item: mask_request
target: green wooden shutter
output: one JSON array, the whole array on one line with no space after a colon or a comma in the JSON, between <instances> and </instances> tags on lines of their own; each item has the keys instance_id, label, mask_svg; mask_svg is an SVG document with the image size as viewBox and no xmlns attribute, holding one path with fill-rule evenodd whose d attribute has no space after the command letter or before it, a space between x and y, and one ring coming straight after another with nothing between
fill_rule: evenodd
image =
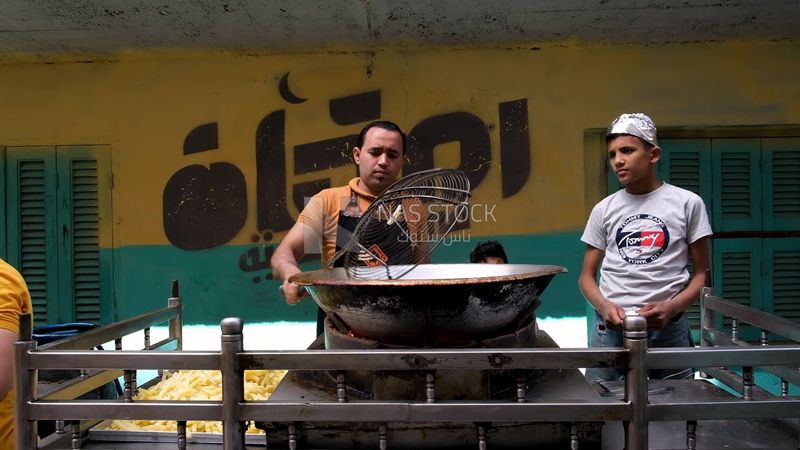
<instances>
[{"instance_id":1,"label":"green wooden shutter","mask_svg":"<svg viewBox=\"0 0 800 450\"><path fill-rule=\"evenodd\" d=\"M764 181L763 200L764 208L763 227L764 231L800 231L800 138L764 138L762 142L762 150ZM791 320L800 321L800 238L783 237L781 238L764 238L762 245L764 250L763 285L762 296L766 302L764 309Z\"/></svg>"},{"instance_id":2,"label":"green wooden shutter","mask_svg":"<svg viewBox=\"0 0 800 450\"><path fill-rule=\"evenodd\" d=\"M67 303L62 307L74 310L74 321L99 323L101 319L100 274L100 254L98 220L97 161L89 155L83 155L81 149L59 149L59 186L67 188L59 190L59 228L61 232L61 252L67 260L73 262L69 266L69 270L62 270L60 274L59 287L61 301Z\"/></svg>"},{"instance_id":3,"label":"green wooden shutter","mask_svg":"<svg viewBox=\"0 0 800 450\"><path fill-rule=\"evenodd\" d=\"M772 231L800 230L800 138L765 138L762 142L762 155L764 163L764 229Z\"/></svg>"},{"instance_id":4,"label":"green wooden shutter","mask_svg":"<svg viewBox=\"0 0 800 450\"><path fill-rule=\"evenodd\" d=\"M714 285L718 295L730 301L758 309L763 309L764 304L761 279L763 258L760 239L752 238L740 238L736 239L722 239L715 242L712 258L712 264L714 268ZM753 329L744 329L745 325L741 324L743 328L739 338L750 340L759 338ZM729 329L731 323L730 319L726 317L724 321L724 326ZM717 327L722 327L723 323L718 323Z\"/></svg>"},{"instance_id":5,"label":"green wooden shutter","mask_svg":"<svg viewBox=\"0 0 800 450\"><path fill-rule=\"evenodd\" d=\"M61 271L60 296L63 303L62 308L73 310L73 320L84 322L101 323L110 321L110 302L102 300L109 297L108 280L103 276L110 271L101 259L101 229L111 208L100 203L110 201L110 187L103 176L108 152L100 151L94 147L58 147L59 196L60 208L59 214L60 244L60 259L66 263Z\"/></svg>"},{"instance_id":6,"label":"green wooden shutter","mask_svg":"<svg viewBox=\"0 0 800 450\"><path fill-rule=\"evenodd\" d=\"M660 143L662 147L662 157L658 167L658 174L660 179L698 194L704 201L709 212L712 195L712 183L709 176L711 165L711 139L663 139Z\"/></svg>"},{"instance_id":7,"label":"green wooden shutter","mask_svg":"<svg viewBox=\"0 0 800 450\"><path fill-rule=\"evenodd\" d=\"M760 309L762 305L758 281L761 273L760 263L762 259L760 244L757 239L747 238L740 239L727 239L718 241L715 246L715 251L712 259L715 267L719 268L719 283L716 287L718 295L740 304Z\"/></svg>"},{"instance_id":8,"label":"green wooden shutter","mask_svg":"<svg viewBox=\"0 0 800 450\"><path fill-rule=\"evenodd\" d=\"M755 231L761 229L761 183L760 160L760 139L714 139L712 143L713 173L713 222L715 231Z\"/></svg>"},{"instance_id":9,"label":"green wooden shutter","mask_svg":"<svg viewBox=\"0 0 800 450\"><path fill-rule=\"evenodd\" d=\"M761 295L765 300L764 310L800 323L800 299L797 295L800 291L800 238L784 238L782 239L763 239L764 252L763 279L763 287Z\"/></svg>"},{"instance_id":10,"label":"green wooden shutter","mask_svg":"<svg viewBox=\"0 0 800 450\"><path fill-rule=\"evenodd\" d=\"M27 283L32 299L34 310L34 321L35 325L65 321L69 317L64 317L58 307L58 261L56 241L56 164L54 147L8 147L7 152L7 229L8 261L21 272Z\"/></svg>"},{"instance_id":11,"label":"green wooden shutter","mask_svg":"<svg viewBox=\"0 0 800 450\"><path fill-rule=\"evenodd\" d=\"M697 139L662 139L660 143L662 150L662 157L659 163L658 170L659 178L669 183L696 193L703 199L710 218L712 191L712 181L708 175L711 171L711 139L699 138ZM699 301L689 307L686 312L690 325L694 329L699 329L700 317ZM693 275L693 268L690 261L689 271Z\"/></svg>"},{"instance_id":12,"label":"green wooden shutter","mask_svg":"<svg viewBox=\"0 0 800 450\"><path fill-rule=\"evenodd\" d=\"M108 324L113 319L111 289L111 273L112 263L109 253L101 250L111 247L110 231L111 203L109 152L106 146L20 147L7 149L7 197L8 261L20 270L28 285L33 300L35 324L77 321Z\"/></svg>"}]
</instances>

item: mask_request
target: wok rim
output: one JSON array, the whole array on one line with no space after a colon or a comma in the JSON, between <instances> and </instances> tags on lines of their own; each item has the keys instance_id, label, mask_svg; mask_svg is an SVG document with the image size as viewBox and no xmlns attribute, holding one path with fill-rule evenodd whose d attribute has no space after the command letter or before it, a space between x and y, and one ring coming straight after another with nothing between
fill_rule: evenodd
<instances>
[{"instance_id":1,"label":"wok rim","mask_svg":"<svg viewBox=\"0 0 800 450\"><path fill-rule=\"evenodd\" d=\"M350 278L346 277L340 278L318 278L319 274L328 274L334 271L344 271L344 268L322 269L297 273L289 277L288 281L301 286L372 286L376 287L383 286L389 287L426 285L447 286L484 284L498 282L516 281L553 275L568 272L565 267L554 265L515 264L505 264L505 266L514 266L529 267L536 270L513 274L475 277L451 278L372 279ZM421 264L417 267L436 266L450 266L455 268L462 266L472 266L476 264L468 264Z\"/></svg>"}]
</instances>

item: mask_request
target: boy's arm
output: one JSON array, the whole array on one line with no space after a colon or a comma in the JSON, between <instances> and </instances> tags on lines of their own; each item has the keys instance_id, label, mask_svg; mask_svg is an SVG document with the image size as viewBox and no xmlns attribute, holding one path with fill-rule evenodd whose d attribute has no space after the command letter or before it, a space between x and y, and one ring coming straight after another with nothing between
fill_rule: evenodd
<instances>
[{"instance_id":1,"label":"boy's arm","mask_svg":"<svg viewBox=\"0 0 800 450\"><path fill-rule=\"evenodd\" d=\"M4 273L0 274L0 400L4 399L12 385L13 379L14 353L14 342L17 340L20 326L19 319L26 301L27 291L21 291L19 284L23 280L16 281L13 272L7 272L3 269Z\"/></svg>"},{"instance_id":2,"label":"boy's arm","mask_svg":"<svg viewBox=\"0 0 800 450\"><path fill-rule=\"evenodd\" d=\"M12 331L0 328L0 400L4 399L12 385L13 375L13 371L14 349L13 345L17 338L17 334L12 332Z\"/></svg>"},{"instance_id":3,"label":"boy's arm","mask_svg":"<svg viewBox=\"0 0 800 450\"><path fill-rule=\"evenodd\" d=\"M607 325L613 328L617 328L621 327L625 316L625 312L623 308L606 299L602 294L596 281L596 275L602 261L604 254L603 250L587 245L584 257L582 268L579 277L579 287L584 296L595 309L604 319Z\"/></svg>"},{"instance_id":4,"label":"boy's arm","mask_svg":"<svg viewBox=\"0 0 800 450\"><path fill-rule=\"evenodd\" d=\"M668 301L649 303L637 312L646 318L650 329L660 329L667 325L669 320L686 310L699 298L702 288L706 285L708 268L710 269L708 237L704 237L688 245L694 273L685 288Z\"/></svg>"}]
</instances>

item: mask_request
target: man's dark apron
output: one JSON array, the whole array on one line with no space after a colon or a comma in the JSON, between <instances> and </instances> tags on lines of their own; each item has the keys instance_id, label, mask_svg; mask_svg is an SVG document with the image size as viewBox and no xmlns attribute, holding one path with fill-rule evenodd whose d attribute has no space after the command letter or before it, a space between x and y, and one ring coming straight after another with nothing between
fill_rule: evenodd
<instances>
[{"instance_id":1,"label":"man's dark apron","mask_svg":"<svg viewBox=\"0 0 800 450\"><path fill-rule=\"evenodd\" d=\"M369 246L375 243L384 249L392 249L392 252L385 252L388 259L386 263L409 262L411 251L409 247L404 245L399 246L390 244L398 241L403 234L396 225L386 225L385 221L373 225L380 228L380 232L368 234L382 236L375 242L361 242L362 245ZM361 218L357 194L351 189L349 202L344 210L340 210L337 221L336 248L337 253L348 244L351 235L355 230ZM324 319L326 315L324 311L317 307L317 337L324 332ZM346 257L341 257L332 262L332 267L343 267Z\"/></svg>"},{"instance_id":2,"label":"man's dark apron","mask_svg":"<svg viewBox=\"0 0 800 450\"><path fill-rule=\"evenodd\" d=\"M336 237L336 247L335 251L338 252L344 247L349 239L350 234L354 232L360 219L360 214L354 215L348 211L349 207L344 210L340 210L337 223L338 223ZM324 321L326 314L319 306L317 309L317 327L316 331L318 336L324 332ZM344 257L333 261L332 267L343 267ZM356 194L351 190L351 202Z\"/></svg>"}]
</instances>

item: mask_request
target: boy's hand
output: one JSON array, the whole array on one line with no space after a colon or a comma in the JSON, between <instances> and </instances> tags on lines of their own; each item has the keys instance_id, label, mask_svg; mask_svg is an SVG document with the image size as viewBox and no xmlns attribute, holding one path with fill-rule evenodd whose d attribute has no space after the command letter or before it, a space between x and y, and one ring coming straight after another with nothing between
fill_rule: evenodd
<instances>
[{"instance_id":1,"label":"boy's hand","mask_svg":"<svg viewBox=\"0 0 800 450\"><path fill-rule=\"evenodd\" d=\"M623 325L623 321L625 317L625 311L622 307L615 304L609 301L604 306L603 310L600 312L607 326L613 329L621 329Z\"/></svg>"},{"instance_id":2,"label":"boy's hand","mask_svg":"<svg viewBox=\"0 0 800 450\"><path fill-rule=\"evenodd\" d=\"M669 301L662 301L647 304L638 310L638 314L647 320L648 329L651 330L663 329L669 322L672 318L680 313L680 311L674 311Z\"/></svg>"}]
</instances>

